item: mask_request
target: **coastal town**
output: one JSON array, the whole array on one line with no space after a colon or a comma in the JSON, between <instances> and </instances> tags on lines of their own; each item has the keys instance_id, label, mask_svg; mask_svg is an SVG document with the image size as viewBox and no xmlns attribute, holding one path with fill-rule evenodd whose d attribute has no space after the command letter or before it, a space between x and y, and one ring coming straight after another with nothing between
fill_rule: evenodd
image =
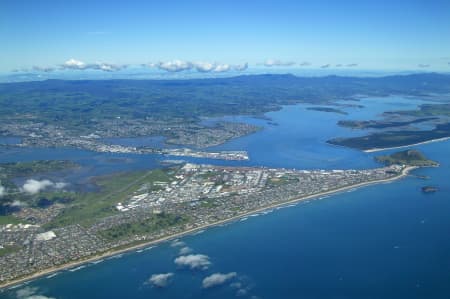
<instances>
[{"instance_id":1,"label":"coastal town","mask_svg":"<svg viewBox=\"0 0 450 299\"><path fill-rule=\"evenodd\" d=\"M406 166L394 165L379 168L362 170L301 170L252 167L227 167L187 163L167 169L168 179L164 180L140 183L136 186L135 191L125 196L111 207L115 212L108 216L95 219L90 223L73 223L64 226L49 228L46 224L65 210L62 206L46 217L39 217L28 214L23 215L24 223L8 224L0 225L0 285L6 285L35 274L45 274L71 265L75 267L79 263L98 260L120 250L125 250L131 247L144 245L234 220L241 219L271 210L279 206L293 203L299 200L306 200L372 183L388 181L401 177L410 169Z\"/></svg>"},{"instance_id":2,"label":"coastal town","mask_svg":"<svg viewBox=\"0 0 450 299\"><path fill-rule=\"evenodd\" d=\"M247 135L259 131L259 127L246 123L223 121L219 121L209 125L203 125L199 123L182 121L163 121L152 119L125 119L120 117L110 120L104 120L98 121L91 127L60 125L45 123L36 121L33 115L24 115L20 117L6 117L0 120L0 136L16 136L21 138L20 146L25 147L71 147L102 152L118 152L125 153L134 152L141 153L140 149L112 144L106 139L123 138L137 138L144 136L164 137L165 145L181 146L199 149L220 145L232 139ZM166 147L159 144L158 148ZM143 148L142 152L147 152Z\"/></svg>"},{"instance_id":3,"label":"coastal town","mask_svg":"<svg viewBox=\"0 0 450 299\"><path fill-rule=\"evenodd\" d=\"M187 146L191 146L194 148L177 148L162 146L133 146L117 144L108 141L108 138L114 138L121 135L116 134L131 134L129 130L124 131L117 125L111 127L117 129L103 130L98 130L86 135L76 135L75 132L70 132L60 127L51 125L37 124L32 122L28 124L13 124L7 123L1 128L1 133L13 136L20 136L20 143L8 146L27 147L39 147L43 148L56 147L69 147L104 153L145 154L158 154L168 156L188 157L227 160L235 160L240 161L249 159L247 152L243 151L214 151L198 150L198 148L203 148L221 144L228 140L242 136L254 132L257 128L247 124L225 122L215 127L206 127L187 125L179 125L174 128L168 127L171 137L164 141L168 144L175 144ZM163 134L168 134L167 130L163 132L157 130L161 129L162 125L153 124L148 129L154 133ZM139 129L133 135L139 134ZM142 133L147 133L145 129Z\"/></svg>"}]
</instances>

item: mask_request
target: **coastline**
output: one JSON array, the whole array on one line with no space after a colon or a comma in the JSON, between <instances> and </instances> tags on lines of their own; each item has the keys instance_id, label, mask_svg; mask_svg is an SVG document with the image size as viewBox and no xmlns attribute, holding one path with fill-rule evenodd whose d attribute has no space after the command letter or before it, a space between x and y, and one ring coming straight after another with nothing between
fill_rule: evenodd
<instances>
[{"instance_id":1,"label":"coastline","mask_svg":"<svg viewBox=\"0 0 450 299\"><path fill-rule=\"evenodd\" d=\"M91 263L113 256L140 249L174 239L186 236L211 227L233 222L256 213L259 213L276 208L285 206L307 200L319 198L325 196L339 193L345 191L352 190L362 187L371 185L391 182L406 177L411 171L420 167L417 166L408 166L404 168L400 174L389 178L371 181L350 185L327 191L313 194L292 199L281 203L277 203L259 208L227 219L221 220L194 228L158 239L120 249L113 249L97 255L43 270L24 277L0 284L0 293L4 288L13 287L28 282L46 275L52 274L61 271L84 265L84 264Z\"/></svg>"},{"instance_id":2,"label":"coastline","mask_svg":"<svg viewBox=\"0 0 450 299\"><path fill-rule=\"evenodd\" d=\"M394 147L379 148L375 148L364 150L363 151L363 152L368 153L383 151L385 150L398 149L414 146L432 143L437 142L445 141L450 139L450 137L441 137L443 138L432 139L430 140L417 143L406 145Z\"/></svg>"}]
</instances>

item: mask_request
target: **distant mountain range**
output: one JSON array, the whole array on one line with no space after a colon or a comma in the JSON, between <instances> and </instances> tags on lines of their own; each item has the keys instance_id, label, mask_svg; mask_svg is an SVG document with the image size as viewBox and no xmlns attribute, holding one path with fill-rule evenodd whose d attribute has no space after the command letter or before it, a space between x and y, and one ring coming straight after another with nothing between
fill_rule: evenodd
<instances>
[{"instance_id":1,"label":"distant mountain range","mask_svg":"<svg viewBox=\"0 0 450 299\"><path fill-rule=\"evenodd\" d=\"M256 115L279 109L283 105L299 103L329 104L336 100L353 99L363 96L385 96L393 94L416 96L438 95L450 94L450 75L431 73L400 75L381 77L350 77L336 76L314 77L300 77L288 74L243 75L235 77L223 78L176 80L51 80L0 84L0 116L10 116L16 114L32 114L34 119L47 122L66 122L73 118L78 121L94 119L109 119L113 117L162 119L197 120L203 116L213 116L247 114Z\"/></svg>"}]
</instances>

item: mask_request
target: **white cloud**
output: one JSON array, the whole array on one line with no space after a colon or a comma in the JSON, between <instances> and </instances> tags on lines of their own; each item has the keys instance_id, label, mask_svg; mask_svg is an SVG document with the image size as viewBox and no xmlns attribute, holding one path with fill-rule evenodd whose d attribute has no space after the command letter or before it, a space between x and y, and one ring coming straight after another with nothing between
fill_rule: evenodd
<instances>
[{"instance_id":1,"label":"white cloud","mask_svg":"<svg viewBox=\"0 0 450 299\"><path fill-rule=\"evenodd\" d=\"M228 281L229 280L235 277L238 274L235 272L231 272L226 274L220 273L216 273L209 276L205 278L202 282L202 287L205 288L209 288L221 285Z\"/></svg>"},{"instance_id":2,"label":"white cloud","mask_svg":"<svg viewBox=\"0 0 450 299\"><path fill-rule=\"evenodd\" d=\"M53 297L49 297L42 295L37 294L37 292L40 290L36 287L26 287L22 289L21 289L16 292L16 297L19 299L54 299Z\"/></svg>"},{"instance_id":3,"label":"white cloud","mask_svg":"<svg viewBox=\"0 0 450 299\"><path fill-rule=\"evenodd\" d=\"M236 293L236 296L243 296L247 295L248 291L247 289L238 289Z\"/></svg>"},{"instance_id":4,"label":"white cloud","mask_svg":"<svg viewBox=\"0 0 450 299\"><path fill-rule=\"evenodd\" d=\"M30 296L36 293L38 289L35 287L26 287L22 289L21 289L16 292L16 296L19 298L25 298Z\"/></svg>"},{"instance_id":5,"label":"white cloud","mask_svg":"<svg viewBox=\"0 0 450 299\"><path fill-rule=\"evenodd\" d=\"M209 72L213 71L216 67L216 65L215 63L205 62L194 62L193 65L197 71L202 72Z\"/></svg>"},{"instance_id":6,"label":"white cloud","mask_svg":"<svg viewBox=\"0 0 450 299\"><path fill-rule=\"evenodd\" d=\"M178 240L180 239L176 239L172 241L170 245L172 247L181 247L186 245L185 242Z\"/></svg>"},{"instance_id":7,"label":"white cloud","mask_svg":"<svg viewBox=\"0 0 450 299\"><path fill-rule=\"evenodd\" d=\"M35 71L42 71L41 67L37 66L34 66L30 68L20 68L11 70L11 72L15 72L28 73Z\"/></svg>"},{"instance_id":8,"label":"white cloud","mask_svg":"<svg viewBox=\"0 0 450 299\"><path fill-rule=\"evenodd\" d=\"M55 70L55 68L51 67L34 66L33 66L32 69L33 71L44 72L51 72Z\"/></svg>"},{"instance_id":9,"label":"white cloud","mask_svg":"<svg viewBox=\"0 0 450 299\"><path fill-rule=\"evenodd\" d=\"M277 59L269 59L264 62L264 65L268 67L279 66L290 66L295 65L295 62L291 61L286 61L284 62Z\"/></svg>"},{"instance_id":10,"label":"white cloud","mask_svg":"<svg viewBox=\"0 0 450 299\"><path fill-rule=\"evenodd\" d=\"M88 64L82 61L81 61L71 58L65 62L61 66L62 69L83 70L98 70L110 72L115 71L121 70L127 67L127 65L123 65L113 64L109 63L99 62Z\"/></svg>"},{"instance_id":11,"label":"white cloud","mask_svg":"<svg viewBox=\"0 0 450 299\"><path fill-rule=\"evenodd\" d=\"M201 62L193 62L174 59L176 60L163 61L156 63L141 64L141 67L156 68L170 72L179 72L194 69L199 72L227 72L231 70L240 71L246 70L248 67L248 63L233 65L222 63L216 63L200 61ZM72 58L60 65L61 69L82 70L99 70L109 72L119 71L128 67L128 65L122 65L102 62L88 63ZM55 70L55 68L34 66L32 70L38 71L49 72Z\"/></svg>"},{"instance_id":12,"label":"white cloud","mask_svg":"<svg viewBox=\"0 0 450 299\"><path fill-rule=\"evenodd\" d=\"M2 196L6 195L6 190L4 186L0 185L0 197L4 197Z\"/></svg>"},{"instance_id":13,"label":"white cloud","mask_svg":"<svg viewBox=\"0 0 450 299\"><path fill-rule=\"evenodd\" d=\"M157 66L157 64L153 63L145 63L141 64L141 67L144 67L153 68Z\"/></svg>"},{"instance_id":14,"label":"white cloud","mask_svg":"<svg viewBox=\"0 0 450 299\"><path fill-rule=\"evenodd\" d=\"M86 69L87 65L83 62L72 58L68 60L62 65L63 68L68 69L74 69L81 70Z\"/></svg>"},{"instance_id":15,"label":"white cloud","mask_svg":"<svg viewBox=\"0 0 450 299\"><path fill-rule=\"evenodd\" d=\"M326 65L322 65L321 68L329 68L330 66L330 64L324 64Z\"/></svg>"},{"instance_id":16,"label":"white cloud","mask_svg":"<svg viewBox=\"0 0 450 299\"><path fill-rule=\"evenodd\" d=\"M63 182L57 182L53 184L53 187L56 189L61 189L65 188L68 184Z\"/></svg>"},{"instance_id":17,"label":"white cloud","mask_svg":"<svg viewBox=\"0 0 450 299\"><path fill-rule=\"evenodd\" d=\"M423 68L427 68L431 66L428 64L418 64L418 67Z\"/></svg>"},{"instance_id":18,"label":"white cloud","mask_svg":"<svg viewBox=\"0 0 450 299\"><path fill-rule=\"evenodd\" d=\"M171 60L173 61L161 62L157 63L156 66L157 67L160 69L165 70L171 72L177 72L181 71L188 70L192 69L193 66L192 63L180 60Z\"/></svg>"},{"instance_id":19,"label":"white cloud","mask_svg":"<svg viewBox=\"0 0 450 299\"><path fill-rule=\"evenodd\" d=\"M242 64L234 65L233 68L237 71L243 71L247 69L248 67L248 63L246 63Z\"/></svg>"},{"instance_id":20,"label":"white cloud","mask_svg":"<svg viewBox=\"0 0 450 299\"><path fill-rule=\"evenodd\" d=\"M88 68L96 70L100 70L109 72L118 71L127 68L127 65L120 65L107 63L100 62L86 66Z\"/></svg>"},{"instance_id":21,"label":"white cloud","mask_svg":"<svg viewBox=\"0 0 450 299\"><path fill-rule=\"evenodd\" d=\"M234 65L201 61L193 62L178 60L174 60L165 62L142 64L141 66L144 67L154 68L155 67L166 71L173 72L177 72L194 69L199 72L207 73L210 72L227 72L231 70L242 71L246 70L248 67L248 63L238 65Z\"/></svg>"},{"instance_id":22,"label":"white cloud","mask_svg":"<svg viewBox=\"0 0 450 299\"><path fill-rule=\"evenodd\" d=\"M309 66L312 64L309 62L305 62L307 61L300 63L300 66Z\"/></svg>"},{"instance_id":23,"label":"white cloud","mask_svg":"<svg viewBox=\"0 0 450 299\"><path fill-rule=\"evenodd\" d=\"M179 255L186 255L192 252L192 249L189 247L182 247L179 251Z\"/></svg>"},{"instance_id":24,"label":"white cloud","mask_svg":"<svg viewBox=\"0 0 450 299\"><path fill-rule=\"evenodd\" d=\"M347 64L346 67L355 67L359 65L356 63L349 63L351 64Z\"/></svg>"},{"instance_id":25,"label":"white cloud","mask_svg":"<svg viewBox=\"0 0 450 299\"><path fill-rule=\"evenodd\" d=\"M230 284L230 287L237 289L238 289L242 288L243 284L240 282L234 282Z\"/></svg>"},{"instance_id":26,"label":"white cloud","mask_svg":"<svg viewBox=\"0 0 450 299\"><path fill-rule=\"evenodd\" d=\"M244 296L248 295L252 288L252 286L243 282L241 277L238 279L242 281L237 281L230 284L230 287L236 290L236 296Z\"/></svg>"},{"instance_id":27,"label":"white cloud","mask_svg":"<svg viewBox=\"0 0 450 299\"><path fill-rule=\"evenodd\" d=\"M232 67L228 64L218 64L213 70L213 72L226 72L230 70L231 68Z\"/></svg>"},{"instance_id":28,"label":"white cloud","mask_svg":"<svg viewBox=\"0 0 450 299\"><path fill-rule=\"evenodd\" d=\"M199 269L204 270L208 268L211 264L211 263L208 256L207 255L199 254L192 254L190 255L186 255L178 257L174 260L175 264L180 267L190 268L191 270L195 270Z\"/></svg>"},{"instance_id":29,"label":"white cloud","mask_svg":"<svg viewBox=\"0 0 450 299\"><path fill-rule=\"evenodd\" d=\"M50 187L57 189L61 189L68 185L67 184L62 182L59 182L55 183L49 180L45 179L40 181L38 180L32 179L28 179L24 184L22 187L22 191L31 194L35 194L40 192Z\"/></svg>"},{"instance_id":30,"label":"white cloud","mask_svg":"<svg viewBox=\"0 0 450 299\"><path fill-rule=\"evenodd\" d=\"M49 180L44 180L40 181L32 179L28 179L24 184L22 188L24 192L31 194L35 194L51 186L53 186L53 183Z\"/></svg>"},{"instance_id":31,"label":"white cloud","mask_svg":"<svg viewBox=\"0 0 450 299\"><path fill-rule=\"evenodd\" d=\"M26 205L25 203L19 200L15 200L9 204L10 206L15 207L21 207Z\"/></svg>"},{"instance_id":32,"label":"white cloud","mask_svg":"<svg viewBox=\"0 0 450 299\"><path fill-rule=\"evenodd\" d=\"M169 282L170 284L170 280L174 275L174 273L163 273L161 274L153 274L148 280L153 286L161 288L168 286Z\"/></svg>"}]
</instances>

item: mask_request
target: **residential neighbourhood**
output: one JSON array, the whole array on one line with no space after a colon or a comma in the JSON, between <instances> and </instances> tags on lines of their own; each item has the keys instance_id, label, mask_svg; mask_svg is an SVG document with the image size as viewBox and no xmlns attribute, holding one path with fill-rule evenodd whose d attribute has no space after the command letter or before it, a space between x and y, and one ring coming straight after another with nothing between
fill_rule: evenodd
<instances>
[{"instance_id":1,"label":"residential neighbourhood","mask_svg":"<svg viewBox=\"0 0 450 299\"><path fill-rule=\"evenodd\" d=\"M272 208L278 205L313 195L319 196L324 193L346 187L358 186L360 184L394 178L402 172L403 166L394 165L380 168L363 170L301 170L246 167L227 167L186 163L175 170L168 181L157 181L140 185L138 189L113 207L118 211L113 215L96 219L93 224L87 225L74 224L50 230L45 229L45 222L60 211L54 207L46 214L46 210L24 209L22 217L33 217L35 224L8 224L0 226L0 249L3 253L0 257L0 284L43 270L101 254L111 249L157 240L165 237L208 226L219 222L247 216L254 212ZM32 215L32 213L45 213L42 215Z\"/></svg>"}]
</instances>

